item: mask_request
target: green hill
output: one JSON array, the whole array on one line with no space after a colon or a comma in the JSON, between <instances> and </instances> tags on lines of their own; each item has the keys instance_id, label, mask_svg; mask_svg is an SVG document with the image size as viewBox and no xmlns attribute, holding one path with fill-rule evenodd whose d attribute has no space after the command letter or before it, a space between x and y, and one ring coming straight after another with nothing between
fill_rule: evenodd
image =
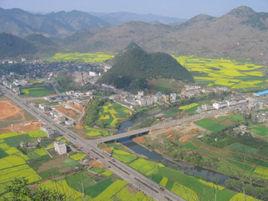
<instances>
[{"instance_id":1,"label":"green hill","mask_svg":"<svg viewBox=\"0 0 268 201\"><path fill-rule=\"evenodd\" d=\"M136 44L132 42L128 47L114 58L114 63L112 69L105 73L102 78L102 82L113 85L118 88L129 90L134 90L146 89L148 86L148 81L154 79L158 79L162 78L179 80L187 82L192 82L193 78L191 74L183 67L171 56L165 53L148 53Z\"/></svg>"}]
</instances>

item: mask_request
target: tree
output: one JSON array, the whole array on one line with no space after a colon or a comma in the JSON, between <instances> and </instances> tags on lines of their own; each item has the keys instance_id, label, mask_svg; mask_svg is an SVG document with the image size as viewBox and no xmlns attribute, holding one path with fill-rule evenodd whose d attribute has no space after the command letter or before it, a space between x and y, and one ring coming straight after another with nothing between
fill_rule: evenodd
<instances>
[{"instance_id":1,"label":"tree","mask_svg":"<svg viewBox=\"0 0 268 201\"><path fill-rule=\"evenodd\" d=\"M33 193L31 197L32 199L32 201L65 201L66 199L64 195L55 191L51 191L44 189L40 188L33 192Z\"/></svg>"},{"instance_id":2,"label":"tree","mask_svg":"<svg viewBox=\"0 0 268 201\"><path fill-rule=\"evenodd\" d=\"M6 188L6 193L9 195L3 200L10 201L65 201L66 199L65 195L60 193L56 191L52 191L45 189L41 188L33 189L35 188L30 188L28 181L26 178L15 178Z\"/></svg>"},{"instance_id":3,"label":"tree","mask_svg":"<svg viewBox=\"0 0 268 201\"><path fill-rule=\"evenodd\" d=\"M30 189L28 187L28 180L24 178L17 178L13 180L10 185L7 186L7 192L11 194L10 195L11 197L7 200L16 201L21 201L28 200L30 195Z\"/></svg>"}]
</instances>

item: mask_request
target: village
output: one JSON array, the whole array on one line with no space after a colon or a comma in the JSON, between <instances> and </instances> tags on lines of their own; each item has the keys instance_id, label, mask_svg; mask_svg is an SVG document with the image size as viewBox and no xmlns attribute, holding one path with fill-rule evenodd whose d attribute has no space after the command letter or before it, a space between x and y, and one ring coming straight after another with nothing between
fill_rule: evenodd
<instances>
[{"instance_id":1,"label":"village","mask_svg":"<svg viewBox=\"0 0 268 201\"><path fill-rule=\"evenodd\" d=\"M72 75L75 82L83 86L90 84L92 86L90 90L85 90L81 91L77 90L72 90L63 92L59 92L53 80L55 76L54 71L49 71L47 69L36 77L32 75L29 77L12 72L6 75L2 75L0 82L6 87L14 92L15 94L24 96L22 92L24 88L31 88L36 82L54 89L52 93L40 98L44 99L47 103L34 104L36 107L43 112L49 115L57 122L70 127L75 125L75 123L83 118L83 111L90 100L94 99L97 94L101 91L108 93L107 98L122 105L134 110L143 107L149 107L155 105L180 105L182 101L184 102L188 102L194 99L198 100L198 98L214 96L220 97L216 100L208 104L202 104L197 108L197 112L199 113L231 107L237 107L239 110L256 108L261 109L263 103L254 101L255 95L241 94L232 91L226 87L207 87L194 84L190 85L186 85L181 89L179 93L171 93L167 94L162 92L151 93L146 91L139 91L135 94L125 91L117 89L109 85L96 83L103 73L109 70L110 66L102 64L94 67L86 65L78 67L78 71L72 64L68 64L75 70ZM265 121L267 118L267 112L254 114L256 119L262 119L260 121ZM64 107L60 109L53 106L56 102ZM77 110L73 105L78 105L81 110ZM65 63L61 68L65 68L67 64ZM69 115L68 113L68 109L73 114ZM35 79L35 82L30 82L31 79ZM85 69L90 69L90 71L85 71ZM24 59L23 62L27 62ZM43 67L42 64L38 63Z\"/></svg>"}]
</instances>

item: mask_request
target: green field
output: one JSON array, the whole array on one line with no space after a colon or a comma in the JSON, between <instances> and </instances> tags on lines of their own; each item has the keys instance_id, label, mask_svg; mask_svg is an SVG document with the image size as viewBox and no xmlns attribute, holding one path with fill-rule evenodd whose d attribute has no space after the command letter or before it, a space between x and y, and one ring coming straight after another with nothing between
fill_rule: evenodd
<instances>
[{"instance_id":1,"label":"green field","mask_svg":"<svg viewBox=\"0 0 268 201\"><path fill-rule=\"evenodd\" d=\"M71 159L78 161L83 160L86 156L86 154L82 152L79 152L75 153L71 155L70 156Z\"/></svg>"},{"instance_id":2,"label":"green field","mask_svg":"<svg viewBox=\"0 0 268 201\"><path fill-rule=\"evenodd\" d=\"M73 53L56 53L53 57L49 59L49 61L54 62L70 62L89 63L100 63L104 62L113 58L114 57L110 54L105 53L101 52L91 53L83 53L75 52Z\"/></svg>"},{"instance_id":3,"label":"green field","mask_svg":"<svg viewBox=\"0 0 268 201\"><path fill-rule=\"evenodd\" d=\"M244 121L243 117L240 115L230 115L228 116L224 116L217 118L203 119L196 122L195 123L199 126L212 132L219 132L225 129L238 123L240 123Z\"/></svg>"},{"instance_id":4,"label":"green field","mask_svg":"<svg viewBox=\"0 0 268 201\"><path fill-rule=\"evenodd\" d=\"M263 137L268 137L268 127L264 125L252 125L251 128L251 130L255 135Z\"/></svg>"},{"instance_id":5,"label":"green field","mask_svg":"<svg viewBox=\"0 0 268 201\"><path fill-rule=\"evenodd\" d=\"M43 97L51 95L55 93L53 89L52 88L52 87L47 86L40 84L35 84L30 87L27 87L21 88L21 94L25 96L34 97Z\"/></svg>"},{"instance_id":6,"label":"green field","mask_svg":"<svg viewBox=\"0 0 268 201\"><path fill-rule=\"evenodd\" d=\"M118 149L114 149L113 152L114 159L115 158L125 163L129 163L135 160L136 158L137 160L137 156L134 154Z\"/></svg>"},{"instance_id":7,"label":"green field","mask_svg":"<svg viewBox=\"0 0 268 201\"><path fill-rule=\"evenodd\" d=\"M179 109L181 111L186 112L191 114L195 113L200 105L200 103L190 103L192 104L184 105L180 106Z\"/></svg>"},{"instance_id":8,"label":"green field","mask_svg":"<svg viewBox=\"0 0 268 201\"><path fill-rule=\"evenodd\" d=\"M205 58L193 56L181 56L175 57L178 61L178 62L184 66L194 74L194 77L197 82L202 84L206 84L210 86L223 86L228 87L234 89L263 89L267 88L268 84L267 77L264 72L265 67L258 65L250 63L243 63L230 60L226 59L215 59Z\"/></svg>"},{"instance_id":9,"label":"green field","mask_svg":"<svg viewBox=\"0 0 268 201\"><path fill-rule=\"evenodd\" d=\"M246 196L241 193L236 194L235 197L234 195L230 201L259 201L257 199L247 196Z\"/></svg>"},{"instance_id":10,"label":"green field","mask_svg":"<svg viewBox=\"0 0 268 201\"><path fill-rule=\"evenodd\" d=\"M103 137L111 135L111 134L108 130L99 128L91 128L87 126L85 126L85 132L87 137L92 138Z\"/></svg>"},{"instance_id":11,"label":"green field","mask_svg":"<svg viewBox=\"0 0 268 201\"><path fill-rule=\"evenodd\" d=\"M181 106L179 108L180 110L185 111L192 110L192 109L197 107L200 105L197 103L190 103L192 104Z\"/></svg>"},{"instance_id":12,"label":"green field","mask_svg":"<svg viewBox=\"0 0 268 201\"><path fill-rule=\"evenodd\" d=\"M255 170L255 174L256 173L261 176L266 178L267 180L268 178L268 167L258 166L257 166Z\"/></svg>"},{"instance_id":13,"label":"green field","mask_svg":"<svg viewBox=\"0 0 268 201\"><path fill-rule=\"evenodd\" d=\"M119 160L127 164L144 175L175 193L183 198L187 201L196 201L205 200L207 201L214 200L215 196L217 201L230 201L236 199L238 196L238 194L221 186L190 176L186 175L182 172L165 166L163 164L154 162L144 158L136 157L128 151L122 145L114 144L110 144L113 150L113 156ZM249 196L246 196L246 200L256 200Z\"/></svg>"}]
</instances>

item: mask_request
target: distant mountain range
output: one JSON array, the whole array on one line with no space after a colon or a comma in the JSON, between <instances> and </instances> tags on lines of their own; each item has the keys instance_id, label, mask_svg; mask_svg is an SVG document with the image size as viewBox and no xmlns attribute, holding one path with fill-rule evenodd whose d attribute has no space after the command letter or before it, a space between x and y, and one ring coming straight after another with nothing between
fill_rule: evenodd
<instances>
[{"instance_id":1,"label":"distant mountain range","mask_svg":"<svg viewBox=\"0 0 268 201\"><path fill-rule=\"evenodd\" d=\"M120 25L129 22L133 21L137 21L151 23L173 24L180 24L186 21L186 19L180 19L172 17L161 16L152 14L139 14L127 12L116 12L112 13L91 13L91 14L100 18L104 21L109 23L111 25Z\"/></svg>"},{"instance_id":2,"label":"distant mountain range","mask_svg":"<svg viewBox=\"0 0 268 201\"><path fill-rule=\"evenodd\" d=\"M35 14L18 9L0 9L0 32L4 32L16 35L25 36L31 34L42 34L48 36L56 37L60 37L67 36L79 31L101 28L109 25L104 21L99 18L88 13L77 11L66 12L64 11L59 12L55 12L43 15L39 14Z\"/></svg>"},{"instance_id":3,"label":"distant mountain range","mask_svg":"<svg viewBox=\"0 0 268 201\"><path fill-rule=\"evenodd\" d=\"M182 54L212 57L228 57L241 60L245 60L249 59L259 63L268 64L268 13L258 13L248 7L243 6L234 9L228 13L220 17L214 17L206 15L199 15L192 18L181 24L162 24L161 18L153 17L149 20L150 17L143 16L142 21L134 14L125 13L109 14L95 14L95 15L77 11L52 13L45 15L39 15L33 14L17 9L6 10L0 9L0 20L1 24L0 31L22 36L28 36L24 39L39 50L37 52L70 51L106 51L116 53L123 49L131 42L135 42L146 50L153 52L166 52L172 54ZM49 45L45 45L45 40L50 40ZM167 22L172 22L172 19L166 18ZM40 34L47 37L43 39ZM159 23L154 23L155 19ZM28 35L32 35L29 39Z\"/></svg>"},{"instance_id":4,"label":"distant mountain range","mask_svg":"<svg viewBox=\"0 0 268 201\"><path fill-rule=\"evenodd\" d=\"M21 36L25 36L31 34L42 34L47 36L56 37L60 37L69 36L77 32L87 31L90 30L90 31L105 27L117 25L128 22L133 21L142 21L152 23L179 23L183 21L175 18L168 17L164 17L155 15L141 15L133 13L124 12L112 13L97 13L91 14L86 12L76 11L64 12L66 11L54 12L46 14L35 14L19 9L4 9L0 8L0 32L4 32L12 34Z\"/></svg>"},{"instance_id":5,"label":"distant mountain range","mask_svg":"<svg viewBox=\"0 0 268 201\"><path fill-rule=\"evenodd\" d=\"M174 54L179 54L196 55L214 57L228 57L236 59L245 60L249 59L259 63L268 64L268 13L258 13L248 7L243 6L235 9L220 17L215 17L204 15L197 16L179 25L173 26L161 24L155 24L140 22L130 22L117 26L104 28L94 33L85 33L79 37L79 40L74 42L70 40L66 43L66 47L72 47L76 50L85 51L107 51L118 52L131 42L135 42L147 50L152 51L157 51L166 52Z\"/></svg>"}]
</instances>

